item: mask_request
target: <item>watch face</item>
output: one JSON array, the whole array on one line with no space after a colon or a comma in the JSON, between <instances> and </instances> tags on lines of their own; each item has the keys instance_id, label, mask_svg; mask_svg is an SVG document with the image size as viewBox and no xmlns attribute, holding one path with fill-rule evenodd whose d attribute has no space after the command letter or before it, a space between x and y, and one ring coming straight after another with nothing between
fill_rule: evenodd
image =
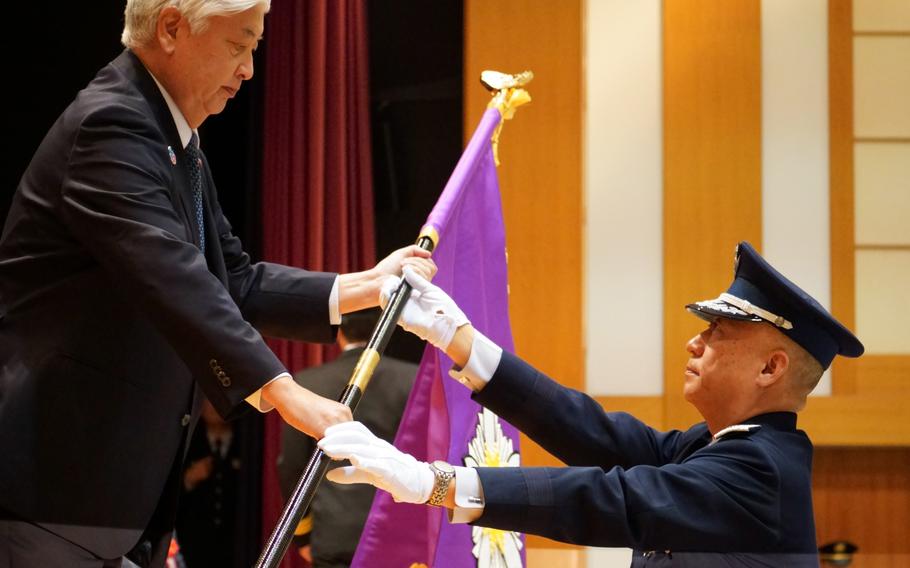
<instances>
[{"instance_id":1,"label":"watch face","mask_svg":"<svg viewBox=\"0 0 910 568\"><path fill-rule=\"evenodd\" d=\"M455 473L454 467L448 463L442 460L438 460L433 462L433 467L440 471L444 473L451 474Z\"/></svg>"}]
</instances>

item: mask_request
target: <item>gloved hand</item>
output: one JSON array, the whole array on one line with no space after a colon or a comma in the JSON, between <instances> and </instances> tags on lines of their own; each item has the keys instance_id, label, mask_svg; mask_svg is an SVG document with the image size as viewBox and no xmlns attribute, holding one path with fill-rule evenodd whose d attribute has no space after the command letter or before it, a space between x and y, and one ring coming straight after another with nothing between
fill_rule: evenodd
<instances>
[{"instance_id":1,"label":"gloved hand","mask_svg":"<svg viewBox=\"0 0 910 568\"><path fill-rule=\"evenodd\" d=\"M344 484L367 483L390 493L395 501L422 504L428 501L434 485L435 476L427 463L416 460L413 456L401 452L392 445L372 434L362 423L354 421L334 425L326 429L325 436L318 443L318 447L335 460L348 459L353 465L334 469L328 472L327 478L334 482Z\"/></svg>"},{"instance_id":2,"label":"gloved hand","mask_svg":"<svg viewBox=\"0 0 910 568\"><path fill-rule=\"evenodd\" d=\"M458 328L470 322L454 301L442 290L418 274L406 265L403 270L404 277L413 288L410 298L406 304L398 323L404 329L416 335L443 350L449 346ZM380 303L384 307L400 283L400 279L396 277L388 277L381 288Z\"/></svg>"}]
</instances>

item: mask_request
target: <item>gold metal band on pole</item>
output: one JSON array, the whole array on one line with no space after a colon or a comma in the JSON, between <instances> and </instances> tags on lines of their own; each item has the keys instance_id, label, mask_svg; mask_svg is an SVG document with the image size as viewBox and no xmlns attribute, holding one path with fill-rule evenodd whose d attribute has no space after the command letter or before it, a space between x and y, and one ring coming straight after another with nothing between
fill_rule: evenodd
<instances>
[{"instance_id":1,"label":"gold metal band on pole","mask_svg":"<svg viewBox=\"0 0 910 568\"><path fill-rule=\"evenodd\" d=\"M425 237L430 239L433 243L433 248L434 250L439 243L439 236L438 232L434 226L430 225L425 225L421 230L418 239Z\"/></svg>"},{"instance_id":2,"label":"gold metal band on pole","mask_svg":"<svg viewBox=\"0 0 910 568\"><path fill-rule=\"evenodd\" d=\"M374 371L380 360L380 353L374 349L365 349L362 353L352 374L349 384L358 387L361 392L365 390L371 378Z\"/></svg>"}]
</instances>

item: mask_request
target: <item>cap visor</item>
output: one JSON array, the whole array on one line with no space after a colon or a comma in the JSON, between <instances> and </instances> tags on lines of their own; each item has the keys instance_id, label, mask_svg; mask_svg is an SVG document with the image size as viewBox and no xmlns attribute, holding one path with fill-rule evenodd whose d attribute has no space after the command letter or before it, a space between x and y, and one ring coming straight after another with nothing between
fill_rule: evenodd
<instances>
[{"instance_id":1,"label":"cap visor","mask_svg":"<svg viewBox=\"0 0 910 568\"><path fill-rule=\"evenodd\" d=\"M765 320L757 316L749 314L737 307L718 298L710 300L702 301L686 305L686 309L695 315L707 321L711 322L719 317L744 321L761 322Z\"/></svg>"}]
</instances>

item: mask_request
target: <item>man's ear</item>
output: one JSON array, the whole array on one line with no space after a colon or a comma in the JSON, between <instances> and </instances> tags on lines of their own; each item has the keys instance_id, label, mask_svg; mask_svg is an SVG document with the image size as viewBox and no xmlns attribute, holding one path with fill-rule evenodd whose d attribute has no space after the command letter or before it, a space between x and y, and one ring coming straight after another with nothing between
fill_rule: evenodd
<instances>
[{"instance_id":1,"label":"man's ear","mask_svg":"<svg viewBox=\"0 0 910 568\"><path fill-rule=\"evenodd\" d=\"M782 349L775 349L769 354L764 367L756 380L758 385L763 388L771 386L777 382L782 377L789 367L789 355Z\"/></svg>"},{"instance_id":2,"label":"man's ear","mask_svg":"<svg viewBox=\"0 0 910 568\"><path fill-rule=\"evenodd\" d=\"M156 37L160 46L165 53L172 54L175 48L179 28L184 19L182 13L176 7L165 7L159 14L156 29Z\"/></svg>"}]
</instances>

